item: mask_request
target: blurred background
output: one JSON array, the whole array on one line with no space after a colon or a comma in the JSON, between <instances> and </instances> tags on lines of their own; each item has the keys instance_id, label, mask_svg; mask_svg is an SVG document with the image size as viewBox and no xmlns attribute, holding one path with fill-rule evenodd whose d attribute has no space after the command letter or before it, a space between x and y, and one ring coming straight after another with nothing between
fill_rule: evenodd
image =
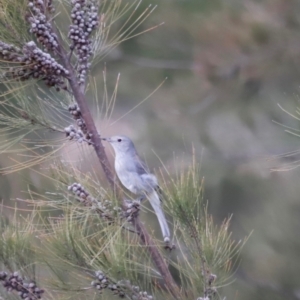
<instances>
[{"instance_id":1,"label":"blurred background","mask_svg":"<svg viewBox=\"0 0 300 300\"><path fill-rule=\"evenodd\" d=\"M141 155L145 157L150 168L161 168L161 160L171 171L178 161L189 164L194 149L197 161L201 164L201 174L205 179L205 199L209 204L209 210L218 224L232 214L231 230L236 240L242 239L253 231L242 252L240 264L232 278L234 282L223 289L221 294L230 299L300 299L300 168L288 169L297 165L300 138L287 133L281 124L299 129L300 122L291 117L277 105L294 114L299 103L300 81L300 0L175 0L153 1L144 0L138 10L142 11L150 4L159 6L138 31L143 31L165 21L163 26L123 43L105 58L109 90L113 90L117 75L121 73L116 105L111 119L102 129L103 134L108 135L120 133L128 135L134 140ZM148 99L129 113L132 108L139 104L167 78L164 84ZM94 71L94 76L101 75L104 65L102 61ZM104 91L99 85L99 95ZM280 169L275 173L272 169Z\"/></svg>"}]
</instances>

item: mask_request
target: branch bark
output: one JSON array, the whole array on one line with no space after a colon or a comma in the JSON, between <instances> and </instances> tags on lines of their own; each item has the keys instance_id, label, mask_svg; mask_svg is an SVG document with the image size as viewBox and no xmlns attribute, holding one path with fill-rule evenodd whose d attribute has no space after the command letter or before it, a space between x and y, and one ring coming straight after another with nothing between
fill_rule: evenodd
<instances>
[{"instance_id":1,"label":"branch bark","mask_svg":"<svg viewBox=\"0 0 300 300\"><path fill-rule=\"evenodd\" d=\"M106 177L112 189L114 190L116 189L116 185L112 171L106 154L99 134L96 127L92 116L88 106L86 98L78 82L75 71L69 60L69 58L65 50L60 47L59 50L61 58L63 62L65 68L69 71L69 75L68 80L75 99L80 109L83 118L87 127L88 131L92 136L91 138L95 152L102 167Z\"/></svg>"},{"instance_id":2,"label":"branch bark","mask_svg":"<svg viewBox=\"0 0 300 300\"><path fill-rule=\"evenodd\" d=\"M179 299L179 295L180 295L178 286L176 284L173 278L163 257L154 243L151 237L148 233L146 229L138 217L134 218L132 222L143 244L147 246L150 255L155 266L156 266L164 280L166 289L170 292L175 299Z\"/></svg>"}]
</instances>

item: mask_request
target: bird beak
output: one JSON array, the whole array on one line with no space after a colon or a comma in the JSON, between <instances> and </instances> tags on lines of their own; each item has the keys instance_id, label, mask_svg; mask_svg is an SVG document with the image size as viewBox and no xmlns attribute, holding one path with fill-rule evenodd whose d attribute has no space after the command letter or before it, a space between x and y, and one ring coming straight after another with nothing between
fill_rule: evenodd
<instances>
[{"instance_id":1,"label":"bird beak","mask_svg":"<svg viewBox=\"0 0 300 300\"><path fill-rule=\"evenodd\" d=\"M111 143L111 138L107 137L109 138L101 138L101 140L106 141L110 143Z\"/></svg>"}]
</instances>

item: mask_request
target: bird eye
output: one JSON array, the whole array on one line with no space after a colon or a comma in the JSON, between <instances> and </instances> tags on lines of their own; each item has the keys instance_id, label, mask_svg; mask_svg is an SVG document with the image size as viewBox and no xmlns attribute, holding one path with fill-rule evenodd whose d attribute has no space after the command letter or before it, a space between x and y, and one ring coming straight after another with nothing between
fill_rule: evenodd
<instances>
[{"instance_id":1,"label":"bird eye","mask_svg":"<svg viewBox=\"0 0 300 300\"><path fill-rule=\"evenodd\" d=\"M119 142L120 142L123 140L121 139L116 140Z\"/></svg>"}]
</instances>

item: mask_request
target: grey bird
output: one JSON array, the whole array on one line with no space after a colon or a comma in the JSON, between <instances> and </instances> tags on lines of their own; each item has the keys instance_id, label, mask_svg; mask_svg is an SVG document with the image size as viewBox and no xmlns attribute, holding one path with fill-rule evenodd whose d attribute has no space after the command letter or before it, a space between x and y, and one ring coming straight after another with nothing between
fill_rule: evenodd
<instances>
[{"instance_id":1,"label":"grey bird","mask_svg":"<svg viewBox=\"0 0 300 300\"><path fill-rule=\"evenodd\" d=\"M150 173L146 165L140 158L131 139L125 136L119 135L101 139L110 143L114 149L115 155L115 160L114 164L117 175L123 186L136 195L147 198L152 206L155 212L160 225L161 230L164 240L166 243L170 241L170 230L164 213L161 206L161 201L158 194L159 188L156 176Z\"/></svg>"}]
</instances>

